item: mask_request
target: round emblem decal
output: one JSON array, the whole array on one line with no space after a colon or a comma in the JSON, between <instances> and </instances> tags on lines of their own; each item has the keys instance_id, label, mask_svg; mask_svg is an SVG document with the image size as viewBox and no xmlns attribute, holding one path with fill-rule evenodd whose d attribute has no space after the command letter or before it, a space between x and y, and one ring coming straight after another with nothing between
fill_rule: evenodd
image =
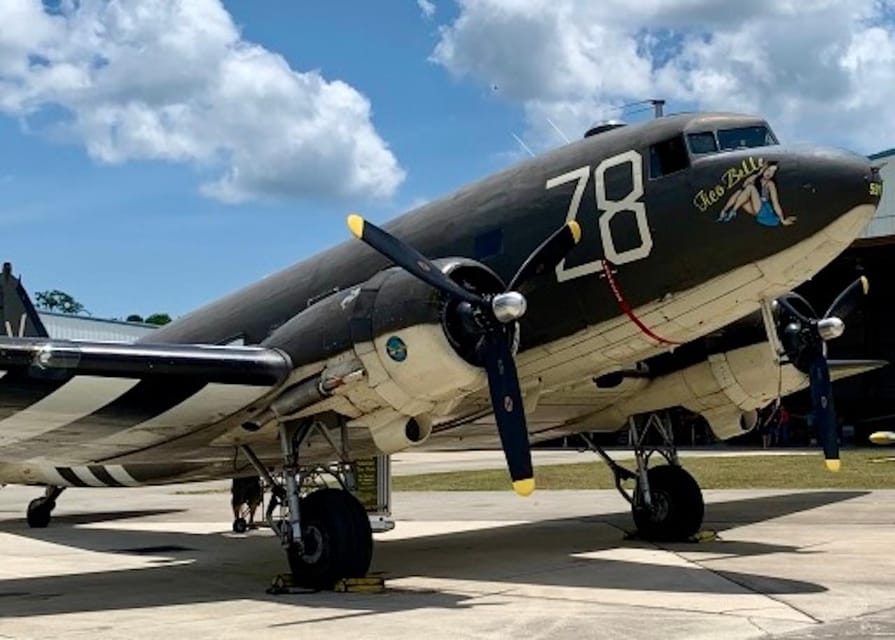
<instances>
[{"instance_id":1,"label":"round emblem decal","mask_svg":"<svg viewBox=\"0 0 895 640\"><path fill-rule=\"evenodd\" d=\"M391 359L397 362L403 362L407 357L407 347L403 340L397 336L391 336L386 343L386 351Z\"/></svg>"}]
</instances>

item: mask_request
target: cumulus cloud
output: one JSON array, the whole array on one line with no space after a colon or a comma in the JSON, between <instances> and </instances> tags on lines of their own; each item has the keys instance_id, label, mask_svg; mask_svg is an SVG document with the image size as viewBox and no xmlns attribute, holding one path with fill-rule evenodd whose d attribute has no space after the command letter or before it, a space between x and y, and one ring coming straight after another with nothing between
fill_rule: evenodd
<instances>
[{"instance_id":1,"label":"cumulus cloud","mask_svg":"<svg viewBox=\"0 0 895 640\"><path fill-rule=\"evenodd\" d=\"M417 4L424 18L428 19L433 17L436 10L435 4L430 0L417 0Z\"/></svg>"},{"instance_id":2,"label":"cumulus cloud","mask_svg":"<svg viewBox=\"0 0 895 640\"><path fill-rule=\"evenodd\" d=\"M634 6L625 0L460 0L458 18L443 27L431 58L459 77L473 78L506 98L524 105L532 135L544 142L556 138L546 119L551 118L567 131L582 132L595 120L612 115L612 108L637 100L659 97L687 107L763 113L786 139L821 139L871 151L888 143L879 136L895 126L895 38L892 27L893 3L888 0L856 0L846 3L835 0L759 0L733 4L719 0L643 0Z\"/></svg>"},{"instance_id":3,"label":"cumulus cloud","mask_svg":"<svg viewBox=\"0 0 895 640\"><path fill-rule=\"evenodd\" d=\"M371 105L366 97L344 82L327 80L319 71L295 71L283 57L243 38L219 0L61 0L54 9L46 8L40 0L4 0L0 5L0 23L17 27L0 30L0 112L52 128L83 144L91 157L110 164L142 159L190 163L209 179L200 188L205 194L231 203L261 197L355 198L392 196L405 177L402 168L371 122Z\"/></svg>"}]
</instances>

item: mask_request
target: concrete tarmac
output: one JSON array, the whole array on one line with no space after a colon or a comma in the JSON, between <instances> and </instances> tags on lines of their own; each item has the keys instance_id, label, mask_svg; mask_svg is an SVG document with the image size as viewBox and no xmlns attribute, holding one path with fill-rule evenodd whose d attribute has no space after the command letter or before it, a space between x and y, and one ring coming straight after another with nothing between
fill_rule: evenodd
<instances>
[{"instance_id":1,"label":"concrete tarmac","mask_svg":"<svg viewBox=\"0 0 895 640\"><path fill-rule=\"evenodd\" d=\"M13 486L0 490L0 638L233 638L284 633L301 638L671 638L756 638L770 635L797 638L895 637L895 491L707 491L706 527L718 530L720 541L656 546L624 537L633 527L624 501L613 491L540 491L528 500L506 493L399 493L393 498L397 529L378 536L373 568L388 577L388 592L374 595L321 593L272 596L264 592L274 575L286 569L283 555L269 531L230 534L228 483L129 489L72 489L63 494L49 529L29 530L22 515L25 506L40 490Z\"/></svg>"}]
</instances>

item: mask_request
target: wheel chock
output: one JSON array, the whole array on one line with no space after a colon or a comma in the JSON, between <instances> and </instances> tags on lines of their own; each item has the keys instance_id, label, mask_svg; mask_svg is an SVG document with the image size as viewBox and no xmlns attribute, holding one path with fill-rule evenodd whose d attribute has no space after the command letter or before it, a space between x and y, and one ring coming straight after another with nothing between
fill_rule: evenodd
<instances>
[{"instance_id":1,"label":"wheel chock","mask_svg":"<svg viewBox=\"0 0 895 640\"><path fill-rule=\"evenodd\" d=\"M386 590L384 578L376 575L359 578L347 578L336 581L333 591L343 593L381 593Z\"/></svg>"},{"instance_id":2,"label":"wheel chock","mask_svg":"<svg viewBox=\"0 0 895 640\"><path fill-rule=\"evenodd\" d=\"M699 543L717 542L722 541L716 530L700 530L689 539L690 542Z\"/></svg>"},{"instance_id":3,"label":"wheel chock","mask_svg":"<svg viewBox=\"0 0 895 640\"><path fill-rule=\"evenodd\" d=\"M339 579L331 591L339 593L381 593L386 590L384 578L378 574L365 577ZM270 586L266 589L266 593L272 595L295 594L309 594L318 592L318 590L296 586L290 573L276 575Z\"/></svg>"}]
</instances>

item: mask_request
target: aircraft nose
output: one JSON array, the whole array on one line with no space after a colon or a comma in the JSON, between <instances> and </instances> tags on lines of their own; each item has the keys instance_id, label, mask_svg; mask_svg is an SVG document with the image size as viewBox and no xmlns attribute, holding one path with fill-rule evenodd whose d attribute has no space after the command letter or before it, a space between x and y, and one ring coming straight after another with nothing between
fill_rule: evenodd
<instances>
[{"instance_id":1,"label":"aircraft nose","mask_svg":"<svg viewBox=\"0 0 895 640\"><path fill-rule=\"evenodd\" d=\"M800 229L799 236L822 231L833 240L848 243L852 242L871 218L879 202L882 191L882 182L878 171L867 158L844 150L819 147L792 148L791 156L797 159L789 171L781 171L780 179L779 200L781 206L786 198L786 218L792 218L791 222L784 218L784 224L798 225Z\"/></svg>"}]
</instances>

